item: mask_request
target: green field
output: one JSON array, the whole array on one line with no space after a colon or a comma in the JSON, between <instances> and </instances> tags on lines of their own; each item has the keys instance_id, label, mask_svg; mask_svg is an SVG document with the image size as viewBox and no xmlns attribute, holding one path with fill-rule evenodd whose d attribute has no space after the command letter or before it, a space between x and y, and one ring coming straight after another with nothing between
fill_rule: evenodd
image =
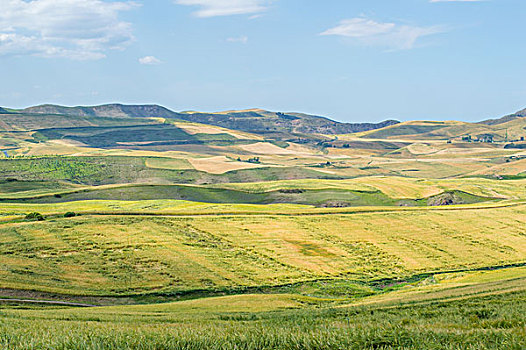
<instances>
[{"instance_id":1,"label":"green field","mask_svg":"<svg viewBox=\"0 0 526 350\"><path fill-rule=\"evenodd\" d=\"M313 133L322 130L334 132L366 127L335 124L326 130L325 119L296 113L286 114L255 110L212 114L171 112L160 107L109 105L98 109L45 106L0 115L0 151L0 188L0 349L500 349L526 348L526 155L521 147L507 147L506 138L521 138L525 123L520 119L484 124L453 122L405 122L356 134L328 135ZM494 134L495 142L468 142L464 135ZM208 118L213 125L198 124Z\"/></svg>"},{"instance_id":2,"label":"green field","mask_svg":"<svg viewBox=\"0 0 526 350\"><path fill-rule=\"evenodd\" d=\"M87 309L43 309L36 307L25 309L15 305L4 308L0 322L0 346L11 349L256 349L395 349L399 348L416 349L521 349L526 347L524 289L524 278L522 288L491 294L492 287L484 285L480 289L491 293L468 298L455 298L454 293L436 300L416 303L411 298L392 304L376 304L336 307L313 307L316 303L309 299L286 294L278 295L251 294L242 296L211 298L155 305L106 307Z\"/></svg>"},{"instance_id":3,"label":"green field","mask_svg":"<svg viewBox=\"0 0 526 350\"><path fill-rule=\"evenodd\" d=\"M452 210L416 210L382 211L348 214L309 214L308 210L301 214L276 215L271 213L259 216L240 214L152 216L86 215L74 218L52 217L45 221L37 222L14 220L0 224L4 266L0 274L4 286L16 289L32 289L77 294L109 294L157 292L167 293L205 289L268 286L320 279L342 278L365 281L382 278L403 278L423 272L489 267L523 262L526 251L520 218L526 216L526 205L515 205L498 208L459 208ZM100 258L107 263L100 265Z\"/></svg>"}]
</instances>

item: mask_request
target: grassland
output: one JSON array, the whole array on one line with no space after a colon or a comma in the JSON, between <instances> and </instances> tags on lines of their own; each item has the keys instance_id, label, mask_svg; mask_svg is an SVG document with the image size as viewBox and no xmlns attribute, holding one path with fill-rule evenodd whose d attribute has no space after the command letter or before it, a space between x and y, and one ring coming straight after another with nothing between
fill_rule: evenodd
<instances>
[{"instance_id":1,"label":"grassland","mask_svg":"<svg viewBox=\"0 0 526 350\"><path fill-rule=\"evenodd\" d=\"M514 349L526 347L524 330L526 309L523 301L526 295L523 290L459 300L448 298L416 305L408 301L398 303L395 307L367 306L321 309L305 308L308 301L289 295L249 295L180 302L171 304L84 309L26 310L4 309L0 321L0 346L11 349L268 349Z\"/></svg>"},{"instance_id":2,"label":"grassland","mask_svg":"<svg viewBox=\"0 0 526 350\"><path fill-rule=\"evenodd\" d=\"M75 184L95 185L141 183L176 183L180 184L189 183L195 184L212 183L265 181L286 179L321 178L340 178L339 176L324 173L306 168L286 166L280 167L258 167L254 169L242 169L246 163L238 162L240 166L228 172L210 173L193 169L175 169L169 158L100 155L98 156L46 156L0 159L0 175L3 181L11 179L26 181L65 181ZM175 158L178 164L189 164L185 159ZM155 163L150 163L152 159Z\"/></svg>"},{"instance_id":3,"label":"grassland","mask_svg":"<svg viewBox=\"0 0 526 350\"><path fill-rule=\"evenodd\" d=\"M0 348L13 349L411 349L525 349L526 281L526 152L519 148L505 148L505 137L518 138L523 134L523 119L492 125L455 122L408 122L358 134L337 135L298 134L306 130L271 130L257 134L173 119L173 115L146 118L149 107L130 117L123 106L111 106L112 118L102 117L103 109L82 117L53 114L1 114L0 148L10 157L0 157ZM494 134L496 143L463 142L462 135ZM262 118L262 111L227 112L228 121L253 112L252 118ZM303 115L272 115L273 119L295 120Z\"/></svg>"},{"instance_id":4,"label":"grassland","mask_svg":"<svg viewBox=\"0 0 526 350\"><path fill-rule=\"evenodd\" d=\"M73 294L111 294L159 292L165 293L203 289L267 286L330 278L344 278L354 280L369 280L381 278L401 278L425 272L488 267L524 262L526 253L523 226L526 209L524 205L472 208L460 207L447 210L401 210L330 214L248 215L244 214L156 216L109 216L85 215L74 218L52 217L44 222L8 221L0 224L4 265L0 274L3 288L32 289Z\"/></svg>"},{"instance_id":5,"label":"grassland","mask_svg":"<svg viewBox=\"0 0 526 350\"><path fill-rule=\"evenodd\" d=\"M402 138L412 140L435 140L454 139L459 140L464 136L472 136L474 139L481 135L492 135L494 140L502 142L519 138L525 135L524 128L526 121L522 118L516 118L506 122L494 124L472 123L467 123L455 121L438 122L432 121L410 121L401 123L377 130L371 130L358 134L361 138L396 139Z\"/></svg>"},{"instance_id":6,"label":"grassland","mask_svg":"<svg viewBox=\"0 0 526 350\"><path fill-rule=\"evenodd\" d=\"M130 158L135 163L127 162L125 157L116 158L117 161L111 168L93 158L79 158L72 161L67 157L22 160L18 165L14 160L9 161L13 170L8 170L4 166L4 173L9 174L6 180L0 181L0 202L55 203L88 200L126 200L131 201L165 199L213 203L254 204L288 203L310 205L321 207L394 206L422 206L439 204L444 196L449 197L450 204L469 204L489 201L526 199L526 185L524 180L497 180L474 178L443 180L430 180L395 177L366 177L344 180L315 180L311 179L271 181L252 183L222 183L206 185L183 184L192 180L221 181L244 173L232 173L220 176L200 173L190 170L160 169L147 167L151 160L155 166L176 167L185 167L186 163L168 158L158 158L146 159ZM149 175L154 176L166 184L128 184L100 185L115 178L126 179L126 174L141 179ZM51 181L53 177L61 179L69 177L70 181ZM99 186L81 186L82 182L99 184ZM34 176L25 176L25 172ZM156 181L153 176L149 181Z\"/></svg>"}]
</instances>

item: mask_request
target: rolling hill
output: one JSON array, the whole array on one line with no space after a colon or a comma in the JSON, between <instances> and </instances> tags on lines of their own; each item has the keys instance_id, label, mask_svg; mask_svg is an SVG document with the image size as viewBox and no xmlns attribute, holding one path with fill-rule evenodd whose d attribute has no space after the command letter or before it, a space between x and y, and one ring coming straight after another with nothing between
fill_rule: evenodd
<instances>
[{"instance_id":1,"label":"rolling hill","mask_svg":"<svg viewBox=\"0 0 526 350\"><path fill-rule=\"evenodd\" d=\"M526 135L526 109L504 117L475 123L452 121L437 122L433 121L413 121L401 122L389 120L378 123L343 123L323 117L294 112L286 113L269 111L261 109L236 110L212 113L192 111L182 112L175 112L164 107L156 105L131 105L113 104L85 107L69 107L47 104L19 110L0 108L2 123L0 127L9 130L36 130L50 128L64 128L98 126L111 126L116 127L157 123L164 124L166 128L173 128L173 124L179 122L187 122L219 127L229 130L243 131L252 134L249 139L255 139L254 135L269 139L307 143L327 142L334 135L343 135L354 134L358 137L372 139L446 140L458 140L470 136L472 140L515 141Z\"/></svg>"},{"instance_id":2,"label":"rolling hill","mask_svg":"<svg viewBox=\"0 0 526 350\"><path fill-rule=\"evenodd\" d=\"M272 112L259 109L254 110L234 111L219 113L211 113L189 112L180 118L187 120L207 124L216 125L232 129L241 130L251 132L268 134L277 132L288 133L313 134L328 134L328 135L359 132L364 131L378 129L398 123L398 121L390 120L375 124L373 123L345 123L337 122L327 118L300 113L290 113Z\"/></svg>"},{"instance_id":3,"label":"rolling hill","mask_svg":"<svg viewBox=\"0 0 526 350\"><path fill-rule=\"evenodd\" d=\"M161 106L155 105L132 105L110 104L88 107L79 106L75 107L68 107L56 105L46 104L23 109L19 111L20 113L39 114L55 114L82 117L130 118L150 118L154 117L159 118L177 118L178 114Z\"/></svg>"},{"instance_id":4,"label":"rolling hill","mask_svg":"<svg viewBox=\"0 0 526 350\"><path fill-rule=\"evenodd\" d=\"M47 104L19 110L18 113L27 114L64 115L78 117L133 118L153 118L176 119L224 127L229 129L266 134L272 133L327 134L340 134L358 132L382 128L399 122L393 120L389 120L379 123L342 123L323 117L299 113L291 113L273 112L257 109L213 113L195 112L186 112L178 113L157 105L133 105L111 104L87 107L67 107Z\"/></svg>"},{"instance_id":5,"label":"rolling hill","mask_svg":"<svg viewBox=\"0 0 526 350\"><path fill-rule=\"evenodd\" d=\"M508 115L501 118L495 119L491 119L480 122L481 124L492 125L496 125L504 123L520 118L526 118L526 108L513 114Z\"/></svg>"},{"instance_id":6,"label":"rolling hill","mask_svg":"<svg viewBox=\"0 0 526 350\"><path fill-rule=\"evenodd\" d=\"M398 139L411 140L455 140L459 141L466 137L471 141L484 140L484 141L509 142L518 140L522 137L526 137L526 118L515 117L511 118L503 117L499 122L489 123L473 123L454 121L446 121L442 122L430 121L409 121L400 123L376 130L370 130L356 135L362 138L373 139L387 139L394 140Z\"/></svg>"},{"instance_id":7,"label":"rolling hill","mask_svg":"<svg viewBox=\"0 0 526 350\"><path fill-rule=\"evenodd\" d=\"M23 110L0 108L0 348L12 349L241 348L227 344L248 344L245 349L332 349L319 344L335 344L334 348L421 348L420 344L471 344L473 349L484 349L486 344L524 344L524 300L526 273L524 222L526 211L526 153L515 139L525 136L526 119L516 116L491 124L450 121L420 121L349 124L307 114L271 112L260 109L214 113L174 112L156 105L129 106L114 104L91 107L36 106ZM472 142L489 134L494 142Z\"/></svg>"}]
</instances>

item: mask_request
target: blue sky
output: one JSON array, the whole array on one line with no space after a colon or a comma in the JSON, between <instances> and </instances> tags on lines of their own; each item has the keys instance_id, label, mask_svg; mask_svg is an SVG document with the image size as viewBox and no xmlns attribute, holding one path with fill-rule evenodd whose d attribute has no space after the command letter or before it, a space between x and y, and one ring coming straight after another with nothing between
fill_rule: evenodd
<instances>
[{"instance_id":1,"label":"blue sky","mask_svg":"<svg viewBox=\"0 0 526 350\"><path fill-rule=\"evenodd\" d=\"M23 107L43 103L71 105L89 105L113 102L130 103L157 103L175 110L193 110L212 111L258 107L278 111L299 111L328 116L337 120L355 122L377 121L390 118L405 120L419 119L476 121L504 115L526 107L526 52L524 19L526 0L455 1L419 0L180 0L120 1L96 0L0 0L0 106Z\"/></svg>"}]
</instances>

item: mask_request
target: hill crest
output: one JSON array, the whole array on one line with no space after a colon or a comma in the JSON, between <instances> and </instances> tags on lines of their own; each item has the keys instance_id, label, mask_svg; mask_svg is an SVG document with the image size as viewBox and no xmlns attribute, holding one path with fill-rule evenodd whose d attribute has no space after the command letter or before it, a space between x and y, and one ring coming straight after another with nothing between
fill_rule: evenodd
<instances>
[{"instance_id":1,"label":"hill crest","mask_svg":"<svg viewBox=\"0 0 526 350\"><path fill-rule=\"evenodd\" d=\"M494 119L490 119L480 122L480 124L492 125L496 125L506 123L519 118L526 118L526 108L517 112L500 118Z\"/></svg>"},{"instance_id":2,"label":"hill crest","mask_svg":"<svg viewBox=\"0 0 526 350\"><path fill-rule=\"evenodd\" d=\"M324 117L292 112L272 112L257 108L253 109L228 111L211 113L194 111L176 112L162 106L152 104L141 105L108 104L96 106L82 106L70 107L48 104L21 109L18 113L45 114L53 114L84 117L138 118L157 118L176 119L222 127L229 129L262 134L326 134L331 135L352 133L378 129L400 123L395 120L388 120L378 123L348 123L340 122Z\"/></svg>"},{"instance_id":3,"label":"hill crest","mask_svg":"<svg viewBox=\"0 0 526 350\"><path fill-rule=\"evenodd\" d=\"M93 106L79 106L71 107L49 104L45 104L43 105L29 107L19 111L23 113L42 114L55 114L85 117L101 117L124 118L150 117L171 118L175 118L178 114L162 106L153 104L139 105L108 104Z\"/></svg>"}]
</instances>

